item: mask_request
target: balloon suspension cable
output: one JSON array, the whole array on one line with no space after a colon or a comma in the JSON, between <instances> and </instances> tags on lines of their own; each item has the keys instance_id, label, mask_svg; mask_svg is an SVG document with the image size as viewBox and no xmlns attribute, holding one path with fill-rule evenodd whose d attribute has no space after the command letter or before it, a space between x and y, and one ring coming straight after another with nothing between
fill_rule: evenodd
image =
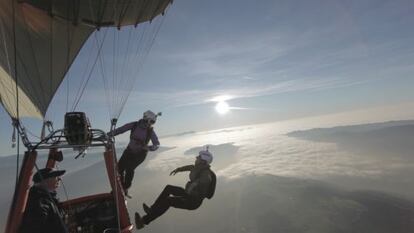
<instances>
[{"instance_id":1,"label":"balloon suspension cable","mask_svg":"<svg viewBox=\"0 0 414 233\"><path fill-rule=\"evenodd\" d=\"M42 128L41 135L40 139L42 140L45 139L46 129L48 129L46 130L50 133L49 134L53 132L54 131L53 126L53 125L52 121L44 121L43 124Z\"/></svg>"},{"instance_id":2,"label":"balloon suspension cable","mask_svg":"<svg viewBox=\"0 0 414 233\"><path fill-rule=\"evenodd\" d=\"M15 192L17 191L19 179L19 172L20 154L20 138L17 138L17 146L16 151L17 155L16 166L15 188ZM13 122L13 129L12 142L12 146L13 148L16 147L16 128L17 128L14 121Z\"/></svg>"},{"instance_id":3,"label":"balloon suspension cable","mask_svg":"<svg viewBox=\"0 0 414 233\"><path fill-rule=\"evenodd\" d=\"M15 1L12 1L12 13L13 21L12 19L13 35L13 42L14 62L14 72L15 82L16 102L16 117L17 121L13 120L13 125L15 125L15 122L19 123L18 119L20 118L19 109L19 90L18 86L17 59L17 50L16 29L16 16ZM20 138L18 138L17 141L17 145L16 154L17 152L16 161L16 180L15 189L17 190L19 174L20 153ZM13 133L15 137L15 134L16 126Z\"/></svg>"},{"instance_id":4,"label":"balloon suspension cable","mask_svg":"<svg viewBox=\"0 0 414 233\"><path fill-rule=\"evenodd\" d=\"M115 177L114 184L114 190L113 190L115 194L115 200L116 205L117 217L118 231L121 232L120 213L118 199L119 201L118 192L118 180L117 161L115 147L115 137L113 133L116 127L117 121L119 119L115 118L112 118L111 121L111 125L110 136L109 140L108 140L112 150L113 156L113 173Z\"/></svg>"},{"instance_id":5,"label":"balloon suspension cable","mask_svg":"<svg viewBox=\"0 0 414 233\"><path fill-rule=\"evenodd\" d=\"M113 131L115 129L117 122L118 119L116 118L112 118L111 121L111 131Z\"/></svg>"},{"instance_id":6,"label":"balloon suspension cable","mask_svg":"<svg viewBox=\"0 0 414 233\"><path fill-rule=\"evenodd\" d=\"M22 141L26 148L31 149L32 147L31 143L28 138L27 135L26 129L22 126L20 122L17 118L13 118L12 120L12 124L14 128L14 130L13 134L16 134L15 133L16 130L17 132L22 140ZM13 136L15 141L16 138L16 135L14 135ZM17 142L19 142L19 138L17 138ZM19 147L19 145L16 146ZM13 138L12 139L13 141Z\"/></svg>"},{"instance_id":7,"label":"balloon suspension cable","mask_svg":"<svg viewBox=\"0 0 414 233\"><path fill-rule=\"evenodd\" d=\"M12 122L13 127L12 140L11 138L12 144L12 148L15 148L16 146L16 128Z\"/></svg>"}]
</instances>

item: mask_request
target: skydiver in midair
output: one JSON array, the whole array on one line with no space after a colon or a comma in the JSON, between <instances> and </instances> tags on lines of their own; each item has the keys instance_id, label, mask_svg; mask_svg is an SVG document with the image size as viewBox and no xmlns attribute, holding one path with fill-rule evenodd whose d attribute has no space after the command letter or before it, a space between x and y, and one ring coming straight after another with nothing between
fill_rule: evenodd
<instances>
[{"instance_id":1,"label":"skydiver in midair","mask_svg":"<svg viewBox=\"0 0 414 233\"><path fill-rule=\"evenodd\" d=\"M176 186L167 185L150 208L144 202L143 207L146 214L142 218L137 211L135 214L135 221L137 229L140 229L162 215L171 207L173 207L181 209L194 210L200 207L204 198L210 199L214 195L216 184L216 176L210 168L210 163L212 162L213 158L212 154L208 150L202 150L196 158L194 165L189 165L177 168L170 173L170 175L174 175L179 172L188 171L190 172L189 177L190 179L184 188Z\"/></svg>"},{"instance_id":2,"label":"skydiver in midair","mask_svg":"<svg viewBox=\"0 0 414 233\"><path fill-rule=\"evenodd\" d=\"M148 151L154 151L158 149L160 144L157 136L153 128L157 118L160 114L156 114L149 110L143 113L143 118L138 121L131 122L120 127L108 133L109 136L115 136L123 133L130 130L130 139L129 143L127 147L124 151L118 163L118 171L120 175L124 191L126 196L130 198L132 197L128 194L128 190L131 186L134 175L134 171L136 167L140 165L145 159L147 155ZM147 146L151 139L152 144L151 146Z\"/></svg>"}]
</instances>

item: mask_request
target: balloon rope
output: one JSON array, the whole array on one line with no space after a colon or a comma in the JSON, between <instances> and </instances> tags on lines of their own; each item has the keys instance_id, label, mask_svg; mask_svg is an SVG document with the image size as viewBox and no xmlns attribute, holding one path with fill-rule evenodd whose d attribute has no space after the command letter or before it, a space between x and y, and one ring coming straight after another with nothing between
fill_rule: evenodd
<instances>
[{"instance_id":1,"label":"balloon rope","mask_svg":"<svg viewBox=\"0 0 414 233\"><path fill-rule=\"evenodd\" d=\"M12 74L12 69L10 64L10 60L8 50L6 39L6 35L4 23L3 19L0 18L0 26L3 43L4 50L7 63L8 73L11 74ZM11 105L12 102L9 95L3 95L2 98L3 103L5 102L10 105ZM7 80L0 80L0 85L4 86L5 87L10 86L2 82ZM10 92L12 92L11 89ZM10 116L10 113L9 114Z\"/></svg>"},{"instance_id":2,"label":"balloon rope","mask_svg":"<svg viewBox=\"0 0 414 233\"><path fill-rule=\"evenodd\" d=\"M15 2L16 1L12 0L13 24L13 40L14 60L14 65L15 81L16 101L16 118L15 120L19 121L19 98L18 85L17 64L17 55L16 34L16 19L15 6ZM16 152L17 150L16 169L16 181L15 188L17 189L19 174L20 146L20 138L18 135L17 140L17 145ZM14 124L14 127L18 127L18 124Z\"/></svg>"},{"instance_id":3,"label":"balloon rope","mask_svg":"<svg viewBox=\"0 0 414 233\"><path fill-rule=\"evenodd\" d=\"M74 105L73 106L72 111L76 111L75 110L77 107L81 98L83 95L87 85L91 77L94 70L94 68L96 64L101 53L101 52L103 45L103 41L99 47L99 49L97 55L89 73L89 74L83 87L81 87L81 90L79 95L76 100ZM106 33L105 31L104 38L106 37Z\"/></svg>"},{"instance_id":4,"label":"balloon rope","mask_svg":"<svg viewBox=\"0 0 414 233\"><path fill-rule=\"evenodd\" d=\"M49 53L49 91L47 94L48 98L51 98L48 96L53 96L53 42L54 38L53 33L54 33L53 28L53 15L52 17L53 11L53 1L51 1L50 4L51 4L49 8L50 12L49 11L50 23L50 34ZM45 117L44 115L45 120L48 119L52 120L54 119L54 115L53 112L46 112Z\"/></svg>"},{"instance_id":5,"label":"balloon rope","mask_svg":"<svg viewBox=\"0 0 414 233\"><path fill-rule=\"evenodd\" d=\"M108 116L111 117L111 113L112 105L110 100L111 98L111 92L108 86L108 82L106 70L104 64L105 64L104 57L105 56L100 56L99 58L101 75L104 85L105 93L105 97L107 106L109 106L108 112ZM96 45L97 44L99 44L99 42L97 34L95 34ZM107 28L106 30L108 30Z\"/></svg>"},{"instance_id":6,"label":"balloon rope","mask_svg":"<svg viewBox=\"0 0 414 233\"><path fill-rule=\"evenodd\" d=\"M53 38L53 19L50 15L50 49L50 56L49 54L50 60L50 68L49 73L50 71L49 91L48 95L52 95L53 77ZM50 12L52 15L53 5L53 1L51 1Z\"/></svg>"},{"instance_id":7,"label":"balloon rope","mask_svg":"<svg viewBox=\"0 0 414 233\"><path fill-rule=\"evenodd\" d=\"M99 56L99 54L103 44L103 41L101 46L98 46L98 51L95 61L90 70L88 78L86 78L86 74L87 75L90 62L91 62L92 52L89 53L89 56L87 64L82 76L82 83L78 89L76 94L74 100L71 110L72 111L74 111L76 108L81 98L93 71L96 63ZM88 2L89 8L89 12L94 22L95 21L96 23L96 20L92 4L90 0Z\"/></svg>"},{"instance_id":8,"label":"balloon rope","mask_svg":"<svg viewBox=\"0 0 414 233\"><path fill-rule=\"evenodd\" d=\"M111 145L111 147L113 155L113 173L115 178L114 183L114 187L115 199L117 215L117 219L118 229L120 233L121 231L120 212L119 204L118 202L119 198L118 193L118 176L117 161L115 147L115 139ZM113 129L115 129L115 125L113 125ZM114 140L114 137L113 138Z\"/></svg>"},{"instance_id":9,"label":"balloon rope","mask_svg":"<svg viewBox=\"0 0 414 233\"><path fill-rule=\"evenodd\" d=\"M115 146L115 137L112 137L113 141L111 145L112 146L113 158L113 171L114 175L116 178L114 182L114 186L115 188L114 190L115 194L117 217L117 222L118 230L120 233L122 229L121 228L120 213L120 209L118 201L118 187L117 176L118 174L116 153ZM114 7L114 11L113 18L115 19L116 16L115 13L118 9L118 3L120 3L116 0ZM115 130L116 126L116 121L112 121L111 119L111 131ZM115 68L114 66L113 69Z\"/></svg>"},{"instance_id":10,"label":"balloon rope","mask_svg":"<svg viewBox=\"0 0 414 233\"><path fill-rule=\"evenodd\" d=\"M30 97L32 98L36 98L36 102L40 104L41 104L40 109L43 113L47 108L48 107L44 105L49 101L46 101L46 97L47 91L43 88L45 88L44 85L34 85L38 83L43 83L41 77L42 77L39 66L38 61L36 57L35 47L33 44L33 39L31 35L29 34L29 30L23 30L27 39L30 49L30 53L32 61L34 61L36 69L36 75L27 71L26 65L22 62L21 64L24 69L25 69L25 73L27 77L31 77L28 80L32 83L32 87L31 87L36 93L31 95ZM29 24L28 24L25 12L23 11L22 13L23 17L24 25L26 28L30 28ZM15 55L18 56L17 52ZM41 99L43 100L39 100L39 98ZM37 88L34 87L39 87Z\"/></svg>"},{"instance_id":11,"label":"balloon rope","mask_svg":"<svg viewBox=\"0 0 414 233\"><path fill-rule=\"evenodd\" d=\"M66 24L67 28L67 48L66 65L68 71L69 69L69 65L70 47L70 23L68 20ZM67 72L66 83L67 84L66 87L66 112L68 112L69 98L69 90L70 92L69 83L70 85L69 80L70 72ZM69 18L69 12L71 1L69 1L69 5L66 10L66 17Z\"/></svg>"},{"instance_id":12,"label":"balloon rope","mask_svg":"<svg viewBox=\"0 0 414 233\"><path fill-rule=\"evenodd\" d=\"M152 48L156 38L164 21L166 16L164 15L161 20L161 21L158 26L155 30L155 33L154 33L149 46L142 57L139 64L137 65L136 72L135 71L133 75L138 75L149 53ZM135 83L136 79L133 79L132 83L133 84L129 85L129 89L127 92L127 93L121 101L120 107L117 113L117 117L118 119L120 115L123 110L130 95L132 91L132 89Z\"/></svg>"}]
</instances>

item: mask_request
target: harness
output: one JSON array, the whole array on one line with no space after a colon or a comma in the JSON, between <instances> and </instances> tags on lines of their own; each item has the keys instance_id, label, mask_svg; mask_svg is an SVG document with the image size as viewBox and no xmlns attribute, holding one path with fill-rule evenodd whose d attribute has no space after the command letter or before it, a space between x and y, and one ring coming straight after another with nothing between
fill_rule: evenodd
<instances>
[{"instance_id":1,"label":"harness","mask_svg":"<svg viewBox=\"0 0 414 233\"><path fill-rule=\"evenodd\" d=\"M142 145L144 146L148 145L149 142L151 138L151 136L153 132L153 127L149 126L146 130L147 130L146 135L145 141L140 140L142 139L137 139L133 137L134 133L134 132L138 127L138 125L143 121L141 120L140 120L136 122L135 123L131 129L130 132L130 140L132 140L138 142Z\"/></svg>"}]
</instances>

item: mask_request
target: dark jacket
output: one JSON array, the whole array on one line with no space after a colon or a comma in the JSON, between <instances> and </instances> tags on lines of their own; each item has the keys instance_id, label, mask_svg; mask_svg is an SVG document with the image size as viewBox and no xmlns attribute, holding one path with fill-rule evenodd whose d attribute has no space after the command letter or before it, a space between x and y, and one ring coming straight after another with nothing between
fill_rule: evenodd
<instances>
[{"instance_id":1,"label":"dark jacket","mask_svg":"<svg viewBox=\"0 0 414 233\"><path fill-rule=\"evenodd\" d=\"M22 222L20 229L20 233L62 233L67 232L66 226L64 226L61 211L58 206L58 201L56 198L56 193L50 193L46 190L42 188L37 186L33 186L30 190L27 203Z\"/></svg>"},{"instance_id":2,"label":"dark jacket","mask_svg":"<svg viewBox=\"0 0 414 233\"><path fill-rule=\"evenodd\" d=\"M187 193L191 196L196 198L203 199L209 195L206 194L208 194L211 184L212 180L211 173L209 167L211 166L207 165L202 164L198 165L190 165L182 167L181 169L190 171L189 175L190 181L186 183L185 189Z\"/></svg>"}]
</instances>

